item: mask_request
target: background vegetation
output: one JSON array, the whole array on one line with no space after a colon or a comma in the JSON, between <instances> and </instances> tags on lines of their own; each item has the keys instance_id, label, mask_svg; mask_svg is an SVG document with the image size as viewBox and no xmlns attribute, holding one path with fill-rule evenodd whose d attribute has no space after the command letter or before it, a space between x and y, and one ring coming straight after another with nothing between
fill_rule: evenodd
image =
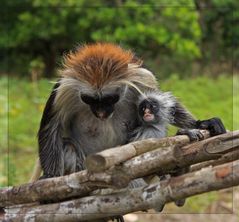
<instances>
[{"instance_id":1,"label":"background vegetation","mask_svg":"<svg viewBox=\"0 0 239 222\"><path fill-rule=\"evenodd\" d=\"M56 80L57 68L60 64L62 55L80 44L102 41L113 42L135 51L136 55L144 59L147 67L155 73L163 90L172 91L195 116L200 119L205 119L215 116L221 117L228 130L239 129L239 118L234 118L239 109L238 82L239 78L236 74L239 68L239 31L236 27L239 23L239 0L180 0L176 1L156 0L116 0L112 1L102 0L67 0L63 2L58 0L21 0L2 0L0 27L2 31L0 37L0 186L21 184L29 180L37 155L37 143L36 136L41 116L52 86L51 82ZM222 197L217 193L212 193L198 197L192 198L188 201L185 212L205 212L206 208L213 202L217 201ZM170 128L170 134L174 133L176 129ZM223 199L231 200L228 195ZM182 210L174 208L174 212Z\"/></svg>"},{"instance_id":2,"label":"background vegetation","mask_svg":"<svg viewBox=\"0 0 239 222\"><path fill-rule=\"evenodd\" d=\"M0 35L1 63L1 70L25 76L30 74L28 70L42 63L43 76L52 77L63 53L67 52L78 44L100 41L108 41L117 43L127 48L133 49L139 57L143 57L154 71L158 70L161 76L166 76L176 70L182 76L189 76L201 73L213 75L217 75L223 72L231 72L232 62L232 56L234 56L233 68L238 68L239 49L237 48L239 43L239 30L235 28L239 20L239 1L235 0L146 0L67 0L63 2L59 0L24 0L20 1L14 0L1 0L1 12L0 29L5 31Z\"/></svg>"}]
</instances>

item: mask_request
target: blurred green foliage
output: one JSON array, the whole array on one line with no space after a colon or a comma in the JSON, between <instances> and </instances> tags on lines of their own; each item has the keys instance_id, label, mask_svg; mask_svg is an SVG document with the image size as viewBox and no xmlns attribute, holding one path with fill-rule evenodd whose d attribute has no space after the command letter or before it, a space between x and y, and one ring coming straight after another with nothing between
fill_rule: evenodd
<instances>
[{"instance_id":1,"label":"blurred green foliage","mask_svg":"<svg viewBox=\"0 0 239 222\"><path fill-rule=\"evenodd\" d=\"M116 0L112 1L102 0L67 0L63 2L59 0L24 0L20 1L14 0L2 0L0 28L3 31L0 36L0 50L8 57L0 57L1 71L13 72L24 75L29 74L29 63L39 57L43 60L45 67L44 76L49 77L55 73L55 65L60 61L60 56L78 44L100 41L105 41L117 43L134 50L138 56L151 62L153 68L158 71L164 76L176 71L182 75L189 75L197 63L202 69L206 65L210 66L210 62L214 60L219 66L221 62L226 63L231 62L233 45L235 58L239 58L237 49L239 36L239 31L234 28L239 20L238 0L208 0L174 0L170 1L162 0Z\"/></svg>"}]
</instances>

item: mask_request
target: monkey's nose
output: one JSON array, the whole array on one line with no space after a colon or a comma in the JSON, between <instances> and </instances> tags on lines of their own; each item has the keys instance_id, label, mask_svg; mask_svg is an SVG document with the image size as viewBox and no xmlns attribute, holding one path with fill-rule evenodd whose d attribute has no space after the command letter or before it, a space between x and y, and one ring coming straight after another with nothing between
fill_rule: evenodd
<instances>
[{"instance_id":1,"label":"monkey's nose","mask_svg":"<svg viewBox=\"0 0 239 222\"><path fill-rule=\"evenodd\" d=\"M98 119L99 117L101 120L105 119L105 113L103 112L97 112Z\"/></svg>"},{"instance_id":2,"label":"monkey's nose","mask_svg":"<svg viewBox=\"0 0 239 222\"><path fill-rule=\"evenodd\" d=\"M145 114L151 114L151 113L150 109L146 108L144 111Z\"/></svg>"}]
</instances>

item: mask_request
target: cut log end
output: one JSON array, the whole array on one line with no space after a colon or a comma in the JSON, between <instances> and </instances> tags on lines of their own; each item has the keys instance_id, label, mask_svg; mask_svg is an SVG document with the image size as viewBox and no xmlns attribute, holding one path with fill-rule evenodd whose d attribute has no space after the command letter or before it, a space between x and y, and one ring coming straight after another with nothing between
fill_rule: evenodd
<instances>
[{"instance_id":1,"label":"cut log end","mask_svg":"<svg viewBox=\"0 0 239 222\"><path fill-rule=\"evenodd\" d=\"M107 162L105 158L100 155L96 154L92 154L94 155L89 155L85 160L85 165L88 171L93 172L101 172L105 170L106 168L107 170Z\"/></svg>"},{"instance_id":2,"label":"cut log end","mask_svg":"<svg viewBox=\"0 0 239 222\"><path fill-rule=\"evenodd\" d=\"M112 184L117 188L123 188L127 187L129 183L131 178L128 176L130 175L128 175L123 172L119 171L114 171L118 173L114 173L112 176Z\"/></svg>"}]
</instances>

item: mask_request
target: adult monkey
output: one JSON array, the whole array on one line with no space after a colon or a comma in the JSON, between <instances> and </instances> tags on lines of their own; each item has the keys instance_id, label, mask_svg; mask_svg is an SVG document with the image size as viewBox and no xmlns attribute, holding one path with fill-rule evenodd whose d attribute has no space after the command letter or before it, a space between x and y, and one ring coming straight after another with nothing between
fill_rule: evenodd
<instances>
[{"instance_id":1,"label":"adult monkey","mask_svg":"<svg viewBox=\"0 0 239 222\"><path fill-rule=\"evenodd\" d=\"M55 177L75 172L84 169L83 163L85 156L112 147L124 144L127 140L129 129L133 129L137 126L136 112L136 102L139 95L141 93L157 89L157 83L153 74L148 70L142 67L142 61L135 57L131 51L127 51L118 46L107 43L99 43L95 44L82 46L75 51L70 53L64 57L63 67L60 71L61 79L56 83L48 100L43 114L38 135L40 164L43 170L43 174L42 178ZM188 129L194 128L201 129L208 129L212 135L225 133L225 129L220 119L216 118L202 121L194 119L190 113L178 102L176 102L173 111L173 118L171 124L181 128Z\"/></svg>"}]
</instances>

